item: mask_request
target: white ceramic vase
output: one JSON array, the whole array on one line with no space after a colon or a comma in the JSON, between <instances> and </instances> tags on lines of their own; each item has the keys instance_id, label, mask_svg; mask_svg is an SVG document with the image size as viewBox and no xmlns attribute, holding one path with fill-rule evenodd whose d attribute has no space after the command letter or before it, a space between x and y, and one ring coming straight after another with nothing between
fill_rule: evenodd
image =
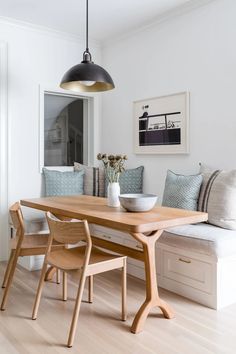
<instances>
[{"instance_id":1,"label":"white ceramic vase","mask_svg":"<svg viewBox=\"0 0 236 354\"><path fill-rule=\"evenodd\" d=\"M108 184L107 195L107 200L108 206L113 207L119 207L120 205L119 197L120 193L120 186L118 182L113 182Z\"/></svg>"}]
</instances>

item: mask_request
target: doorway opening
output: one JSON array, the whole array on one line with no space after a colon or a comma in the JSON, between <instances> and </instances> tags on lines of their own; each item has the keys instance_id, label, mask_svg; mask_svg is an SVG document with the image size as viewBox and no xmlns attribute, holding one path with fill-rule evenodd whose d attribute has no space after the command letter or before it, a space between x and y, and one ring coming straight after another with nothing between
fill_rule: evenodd
<instances>
[{"instance_id":1,"label":"doorway opening","mask_svg":"<svg viewBox=\"0 0 236 354\"><path fill-rule=\"evenodd\" d=\"M41 160L40 167L54 167L73 166L75 161L86 165L90 162L91 145L93 145L91 138L93 133L93 118L91 114L93 111L93 98L50 91L43 91L43 95L42 100L43 102L41 118Z\"/></svg>"}]
</instances>

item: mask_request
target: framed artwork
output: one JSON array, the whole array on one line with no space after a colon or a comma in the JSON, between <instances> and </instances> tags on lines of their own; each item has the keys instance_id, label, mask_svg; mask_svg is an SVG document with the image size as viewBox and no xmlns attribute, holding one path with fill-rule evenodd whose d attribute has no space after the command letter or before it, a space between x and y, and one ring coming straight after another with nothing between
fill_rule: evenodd
<instances>
[{"instance_id":1,"label":"framed artwork","mask_svg":"<svg viewBox=\"0 0 236 354\"><path fill-rule=\"evenodd\" d=\"M174 94L153 98L136 101L134 103L134 129L135 153L140 154L185 154L189 153L189 92L182 92Z\"/></svg>"}]
</instances>

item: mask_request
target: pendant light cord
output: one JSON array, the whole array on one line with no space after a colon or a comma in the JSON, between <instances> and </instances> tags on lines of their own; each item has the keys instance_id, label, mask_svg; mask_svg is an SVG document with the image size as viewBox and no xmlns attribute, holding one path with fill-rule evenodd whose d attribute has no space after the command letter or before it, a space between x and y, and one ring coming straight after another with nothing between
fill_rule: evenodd
<instances>
[{"instance_id":1,"label":"pendant light cord","mask_svg":"<svg viewBox=\"0 0 236 354\"><path fill-rule=\"evenodd\" d=\"M83 54L83 62L92 62L92 59L90 51L89 53L88 42L88 0L86 0L86 48Z\"/></svg>"},{"instance_id":2,"label":"pendant light cord","mask_svg":"<svg viewBox=\"0 0 236 354\"><path fill-rule=\"evenodd\" d=\"M86 51L89 52L88 43L88 0L86 0Z\"/></svg>"}]
</instances>

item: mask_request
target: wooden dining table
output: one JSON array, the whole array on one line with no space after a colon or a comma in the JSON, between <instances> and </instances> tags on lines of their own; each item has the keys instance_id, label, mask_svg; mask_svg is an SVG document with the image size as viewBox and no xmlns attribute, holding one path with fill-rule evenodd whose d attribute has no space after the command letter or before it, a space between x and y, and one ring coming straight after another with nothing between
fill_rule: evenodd
<instances>
[{"instance_id":1,"label":"wooden dining table","mask_svg":"<svg viewBox=\"0 0 236 354\"><path fill-rule=\"evenodd\" d=\"M162 299L159 296L157 282L155 258L155 245L164 230L171 227L188 224L192 224L206 221L208 217L207 213L158 206L147 212L127 212L121 207L116 208L107 206L107 202L106 198L81 195L79 196L65 196L47 197L21 200L21 205L32 208L44 211L49 211L59 217L64 217L80 219L85 219L90 223L104 226L113 229L122 231L142 244L142 249L138 250L106 240L104 240L92 235L93 244L144 262L145 266L146 285L146 298L136 314L131 327L131 332L137 333L143 330L145 322L150 311L155 307L159 307L165 318L170 319L174 317L174 313L170 306Z\"/></svg>"}]
</instances>

